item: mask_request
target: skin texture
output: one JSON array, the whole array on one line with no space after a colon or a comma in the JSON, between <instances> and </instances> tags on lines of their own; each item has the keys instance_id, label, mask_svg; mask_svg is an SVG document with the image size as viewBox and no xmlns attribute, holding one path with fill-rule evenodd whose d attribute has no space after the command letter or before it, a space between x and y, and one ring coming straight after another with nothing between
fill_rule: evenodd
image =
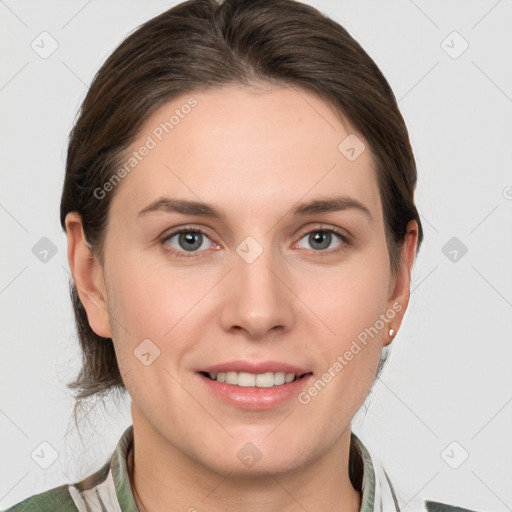
<instances>
[{"instance_id":1,"label":"skin texture","mask_svg":"<svg viewBox=\"0 0 512 512\"><path fill-rule=\"evenodd\" d=\"M390 343L389 327L398 331L409 300L410 277L418 235L416 222L409 222L399 272L392 274L386 245L381 202L370 148L360 135L367 149L351 162L337 148L353 130L326 102L300 89L261 84L250 87L234 85L192 93L167 103L151 116L130 148L138 150L156 128L193 96L198 104L157 144L115 188L106 232L103 267L85 244L79 216L72 212L67 218L69 263L92 328L97 334L113 339L121 373L132 400L135 447L134 481L141 511L182 510L238 511L359 510L360 497L349 482L348 463L351 421L370 391L383 346ZM294 398L274 409L251 412L222 402L210 393L196 372L206 366L232 360L282 361L311 370L316 379L329 369L364 329L371 326L395 304L402 308L307 405ZM139 211L162 196L208 202L225 213L224 220L160 211L138 216ZM293 217L291 210L300 203L344 194L365 204L372 218L355 209ZM176 236L163 240L172 229L190 226L205 233L201 247L190 253ZM250 235L264 250L256 260L248 264L235 250ZM323 227L333 227L352 237L349 245L335 235L320 250L312 237ZM146 367L133 352L147 338L161 351L159 357ZM236 453L249 441L263 454L252 468L243 466ZM165 247L179 251L187 257L176 256Z\"/></svg>"}]
</instances>

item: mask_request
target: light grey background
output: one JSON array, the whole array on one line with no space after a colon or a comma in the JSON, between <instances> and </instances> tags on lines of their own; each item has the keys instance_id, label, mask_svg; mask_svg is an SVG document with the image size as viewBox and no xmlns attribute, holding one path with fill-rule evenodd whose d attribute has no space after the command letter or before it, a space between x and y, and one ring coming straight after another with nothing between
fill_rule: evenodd
<instances>
[{"instance_id":1,"label":"light grey background","mask_svg":"<svg viewBox=\"0 0 512 512\"><path fill-rule=\"evenodd\" d=\"M512 345L511 340L512 314L512 4L511 0L461 1L392 0L388 2L317 0L307 2L336 19L357 39L377 63L392 86L409 129L419 171L417 201L426 236L412 276L411 299L405 321L394 342L391 358L370 400L367 413L356 416L353 427L374 456L382 460L397 488L405 511L407 501L418 495L485 511L512 511ZM81 363L67 287L69 273L65 237L57 221L67 140L77 110L96 71L121 40L137 26L178 2L156 1L0 1L0 53L1 157L0 221L1 236L0 301L2 324L0 427L0 510L30 495L82 478L96 470L109 458L121 433L131 422L128 398L118 406L109 400L105 409L91 401L91 411L81 425L82 440L71 422L72 397L64 385L75 377ZM58 250L43 263L41 252L32 248L46 236ZM37 453L51 453L48 442L59 456L47 470L36 464ZM53 38L59 47L45 59L32 49L31 43L41 52L50 50ZM469 249L464 256L460 250L461 242Z\"/></svg>"}]
</instances>

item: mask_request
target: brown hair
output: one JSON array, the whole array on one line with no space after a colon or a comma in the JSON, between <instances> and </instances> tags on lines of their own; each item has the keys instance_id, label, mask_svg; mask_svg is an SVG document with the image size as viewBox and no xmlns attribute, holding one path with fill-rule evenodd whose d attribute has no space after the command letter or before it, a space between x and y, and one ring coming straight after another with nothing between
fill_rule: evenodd
<instances>
[{"instance_id":1,"label":"brown hair","mask_svg":"<svg viewBox=\"0 0 512 512\"><path fill-rule=\"evenodd\" d=\"M60 220L64 230L66 213L74 211L81 215L85 237L102 263L102 241L113 191L100 199L93 193L115 174L128 147L150 115L163 104L178 96L208 87L239 83L269 82L296 87L319 96L350 122L368 143L376 165L378 183L382 201L386 237L392 270L396 270L400 263L400 250L408 221L415 219L419 229L418 251L423 238L422 226L414 201L417 172L407 130L391 88L374 62L344 28L312 7L292 0L190 0L174 7L143 24L123 41L98 71L85 98L70 136L60 211ZM85 398L115 390L125 391L111 340L96 335L89 326L85 310L79 299L75 284L70 282L71 294L84 363L76 379L67 387L77 389L75 409Z\"/></svg>"}]
</instances>

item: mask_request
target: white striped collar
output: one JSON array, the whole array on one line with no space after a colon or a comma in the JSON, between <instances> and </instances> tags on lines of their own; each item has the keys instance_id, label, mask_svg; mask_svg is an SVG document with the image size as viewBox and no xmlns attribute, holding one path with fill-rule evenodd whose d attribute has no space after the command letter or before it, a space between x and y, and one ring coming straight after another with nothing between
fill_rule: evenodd
<instances>
[{"instance_id":1,"label":"white striped collar","mask_svg":"<svg viewBox=\"0 0 512 512\"><path fill-rule=\"evenodd\" d=\"M133 424L126 429L117 446L112 456L106 476L102 481L89 489L80 491L73 485L69 485L69 492L79 512L138 512L131 490L127 466L127 461L133 441ZM362 483L360 512L401 512L395 492L388 476L381 462L375 457L370 456L369 452L357 436L351 431L351 446L357 449L351 451L351 457L359 457L359 461L351 460L351 467L355 470L363 473L356 476ZM428 512L423 500L417 499L407 503L407 512Z\"/></svg>"}]
</instances>

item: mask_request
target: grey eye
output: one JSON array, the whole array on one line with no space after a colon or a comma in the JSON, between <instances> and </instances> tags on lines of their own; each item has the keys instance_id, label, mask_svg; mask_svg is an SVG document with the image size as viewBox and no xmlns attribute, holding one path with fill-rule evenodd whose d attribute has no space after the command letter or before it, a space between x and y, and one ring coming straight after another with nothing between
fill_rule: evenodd
<instances>
[{"instance_id":1,"label":"grey eye","mask_svg":"<svg viewBox=\"0 0 512 512\"><path fill-rule=\"evenodd\" d=\"M179 251L194 252L202 248L206 248L210 245L206 241L210 239L205 234L199 231L183 230L173 234L166 239L165 243L174 249ZM202 246L206 243L206 247Z\"/></svg>"},{"instance_id":2,"label":"grey eye","mask_svg":"<svg viewBox=\"0 0 512 512\"><path fill-rule=\"evenodd\" d=\"M315 230L305 235L301 240L307 240L311 247L302 247L305 248L310 248L314 250L321 251L325 250L329 248L333 249L339 245L341 245L340 241L337 246L331 247L330 246L333 241L333 235L341 241L341 236L331 231L325 230Z\"/></svg>"}]
</instances>

